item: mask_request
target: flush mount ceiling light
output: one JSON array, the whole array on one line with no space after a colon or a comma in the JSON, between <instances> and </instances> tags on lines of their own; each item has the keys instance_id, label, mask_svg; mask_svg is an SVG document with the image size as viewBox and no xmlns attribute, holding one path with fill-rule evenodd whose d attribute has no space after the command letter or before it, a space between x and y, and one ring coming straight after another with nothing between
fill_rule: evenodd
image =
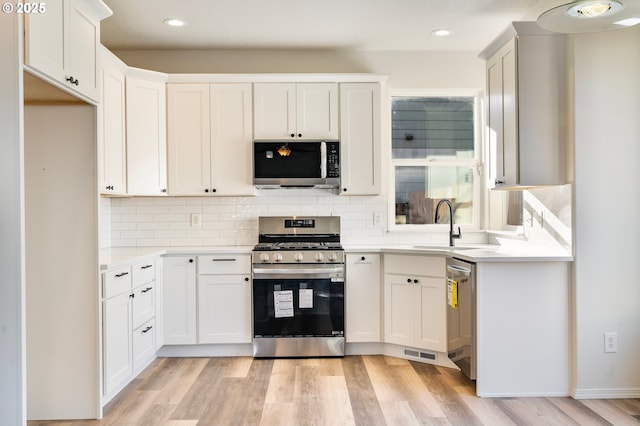
<instances>
[{"instance_id":1,"label":"flush mount ceiling light","mask_svg":"<svg viewBox=\"0 0 640 426\"><path fill-rule=\"evenodd\" d=\"M541 14L537 21L538 26L546 30L561 33L586 33L610 30L640 23L640 2L628 0L622 1L614 0L591 1L576 1L553 8Z\"/></svg>"},{"instance_id":2,"label":"flush mount ceiling light","mask_svg":"<svg viewBox=\"0 0 640 426\"><path fill-rule=\"evenodd\" d=\"M163 23L170 26L177 27L182 27L186 25L186 21L180 19L174 18L170 18L163 20Z\"/></svg>"}]
</instances>

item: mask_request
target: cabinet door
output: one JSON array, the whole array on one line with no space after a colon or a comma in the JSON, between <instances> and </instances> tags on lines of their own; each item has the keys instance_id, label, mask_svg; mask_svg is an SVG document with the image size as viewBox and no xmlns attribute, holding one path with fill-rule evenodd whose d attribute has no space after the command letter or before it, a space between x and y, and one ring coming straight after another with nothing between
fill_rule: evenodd
<instances>
[{"instance_id":1,"label":"cabinet door","mask_svg":"<svg viewBox=\"0 0 640 426\"><path fill-rule=\"evenodd\" d=\"M376 83L350 83L340 85L340 106L341 126L340 130L341 146L341 173L342 195L371 195L380 193L380 160L380 86Z\"/></svg>"},{"instance_id":2,"label":"cabinet door","mask_svg":"<svg viewBox=\"0 0 640 426\"><path fill-rule=\"evenodd\" d=\"M103 304L103 347L104 367L103 391L106 396L111 392L120 384L129 378L133 371L131 331L132 331L130 293L125 293L107 300Z\"/></svg>"},{"instance_id":3,"label":"cabinet door","mask_svg":"<svg viewBox=\"0 0 640 426\"><path fill-rule=\"evenodd\" d=\"M248 275L199 275L198 307L199 317L199 343L248 343L252 342L251 331L251 281Z\"/></svg>"},{"instance_id":4,"label":"cabinet door","mask_svg":"<svg viewBox=\"0 0 640 426\"><path fill-rule=\"evenodd\" d=\"M447 351L446 338L446 279L419 276L415 278L419 281L416 289L419 293L414 299L416 316L415 319L415 342L414 346L419 348L436 351L443 352Z\"/></svg>"},{"instance_id":5,"label":"cabinet door","mask_svg":"<svg viewBox=\"0 0 640 426\"><path fill-rule=\"evenodd\" d=\"M114 67L104 65L101 71L101 101L99 105L99 126L101 170L100 175L100 192L107 194L126 194L126 154L125 131L125 81L124 74Z\"/></svg>"},{"instance_id":6,"label":"cabinet door","mask_svg":"<svg viewBox=\"0 0 640 426\"><path fill-rule=\"evenodd\" d=\"M97 50L99 39L99 21L92 16L84 0L69 0L67 34L65 34L67 48L65 52L65 78L73 78L72 88L92 99L98 100L99 85L96 66Z\"/></svg>"},{"instance_id":7,"label":"cabinet door","mask_svg":"<svg viewBox=\"0 0 640 426\"><path fill-rule=\"evenodd\" d=\"M210 119L209 84L168 84L167 89L168 151L168 169L169 191L170 195L207 195L211 192L210 177Z\"/></svg>"},{"instance_id":8,"label":"cabinet door","mask_svg":"<svg viewBox=\"0 0 640 426\"><path fill-rule=\"evenodd\" d=\"M60 82L64 81L64 30L65 12L64 1L60 0L46 3L46 13L32 14L25 14L25 62L29 67L37 70L55 80Z\"/></svg>"},{"instance_id":9,"label":"cabinet door","mask_svg":"<svg viewBox=\"0 0 640 426\"><path fill-rule=\"evenodd\" d=\"M381 288L380 265L380 254L359 254L355 253L346 255L346 306L345 310L346 320L345 329L347 342L381 342Z\"/></svg>"},{"instance_id":10,"label":"cabinet door","mask_svg":"<svg viewBox=\"0 0 640 426\"><path fill-rule=\"evenodd\" d=\"M338 85L333 83L307 83L296 85L296 137L306 139L339 139L338 89Z\"/></svg>"},{"instance_id":11,"label":"cabinet door","mask_svg":"<svg viewBox=\"0 0 640 426\"><path fill-rule=\"evenodd\" d=\"M165 344L196 344L196 275L195 258L181 256L179 257L164 257L163 262L163 332Z\"/></svg>"},{"instance_id":12,"label":"cabinet door","mask_svg":"<svg viewBox=\"0 0 640 426\"><path fill-rule=\"evenodd\" d=\"M292 83L258 83L254 85L254 135L255 139L289 139L298 137L296 133L296 85Z\"/></svg>"},{"instance_id":13,"label":"cabinet door","mask_svg":"<svg viewBox=\"0 0 640 426\"><path fill-rule=\"evenodd\" d=\"M496 186L506 185L513 185L518 183L518 149L517 108L516 49L515 40L512 40L487 61L488 107L488 116L490 149L495 152L494 156L496 160L495 167L495 180Z\"/></svg>"},{"instance_id":14,"label":"cabinet door","mask_svg":"<svg viewBox=\"0 0 640 426\"><path fill-rule=\"evenodd\" d=\"M384 298L385 325L384 342L408 346L414 346L415 326L415 316L414 311L416 303L415 298L415 284L407 282L409 278L403 275L385 274L385 293Z\"/></svg>"},{"instance_id":15,"label":"cabinet door","mask_svg":"<svg viewBox=\"0 0 640 426\"><path fill-rule=\"evenodd\" d=\"M161 82L151 81L138 78L127 77L126 82L127 140L127 157L128 193L132 195L167 195L167 149L166 126L166 105L165 84Z\"/></svg>"},{"instance_id":16,"label":"cabinet door","mask_svg":"<svg viewBox=\"0 0 640 426\"><path fill-rule=\"evenodd\" d=\"M211 189L214 195L254 195L252 163L252 99L251 84L212 84L210 88L211 136Z\"/></svg>"}]
</instances>

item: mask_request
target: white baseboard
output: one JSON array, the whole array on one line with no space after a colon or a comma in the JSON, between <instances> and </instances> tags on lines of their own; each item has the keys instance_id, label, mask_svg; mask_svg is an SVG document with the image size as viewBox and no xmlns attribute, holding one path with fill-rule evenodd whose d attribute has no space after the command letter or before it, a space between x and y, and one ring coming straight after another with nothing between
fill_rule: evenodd
<instances>
[{"instance_id":1,"label":"white baseboard","mask_svg":"<svg viewBox=\"0 0 640 426\"><path fill-rule=\"evenodd\" d=\"M617 389L574 389L571 396L575 399L627 399L640 398L640 388L621 388Z\"/></svg>"}]
</instances>

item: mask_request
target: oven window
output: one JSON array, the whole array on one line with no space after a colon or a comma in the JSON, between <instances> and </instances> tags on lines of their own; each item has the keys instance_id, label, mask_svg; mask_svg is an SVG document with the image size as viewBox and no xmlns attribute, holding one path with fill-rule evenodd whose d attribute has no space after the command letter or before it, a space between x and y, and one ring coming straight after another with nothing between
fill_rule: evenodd
<instances>
[{"instance_id":1,"label":"oven window","mask_svg":"<svg viewBox=\"0 0 640 426\"><path fill-rule=\"evenodd\" d=\"M254 331L255 337L306 336L344 336L344 282L332 282L328 279L254 279L253 286Z\"/></svg>"},{"instance_id":2,"label":"oven window","mask_svg":"<svg viewBox=\"0 0 640 426\"><path fill-rule=\"evenodd\" d=\"M254 142L254 156L255 178L316 178L320 177L321 172L320 168L321 160L320 142Z\"/></svg>"}]
</instances>

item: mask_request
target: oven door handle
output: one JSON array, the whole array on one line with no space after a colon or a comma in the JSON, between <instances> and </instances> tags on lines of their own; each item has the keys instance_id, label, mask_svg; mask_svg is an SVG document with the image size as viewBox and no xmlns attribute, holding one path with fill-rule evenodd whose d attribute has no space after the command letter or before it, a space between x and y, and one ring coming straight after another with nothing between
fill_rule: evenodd
<instances>
[{"instance_id":1,"label":"oven door handle","mask_svg":"<svg viewBox=\"0 0 640 426\"><path fill-rule=\"evenodd\" d=\"M279 268L275 269L265 268L253 268L253 276L258 279L263 278L279 278L294 279L297 277L332 278L337 274L343 274L345 269L341 268Z\"/></svg>"}]
</instances>

